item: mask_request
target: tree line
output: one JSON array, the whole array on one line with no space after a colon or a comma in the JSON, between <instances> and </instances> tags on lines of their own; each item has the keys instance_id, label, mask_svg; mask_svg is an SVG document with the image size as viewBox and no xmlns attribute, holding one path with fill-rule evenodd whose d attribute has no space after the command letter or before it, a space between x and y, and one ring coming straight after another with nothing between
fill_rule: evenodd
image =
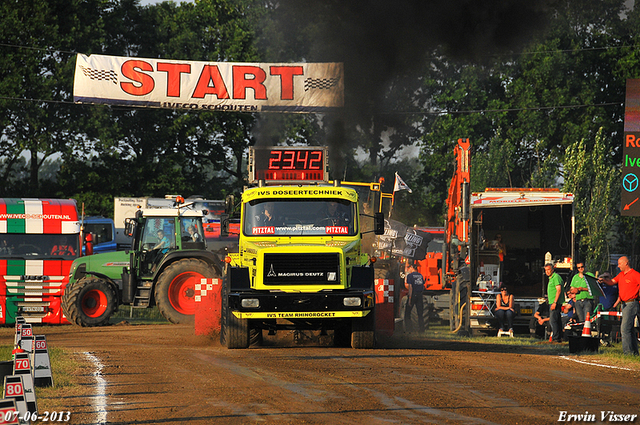
<instances>
[{"instance_id":1,"label":"tree line","mask_svg":"<svg viewBox=\"0 0 640 425\"><path fill-rule=\"evenodd\" d=\"M481 2L400 0L396 2L309 0L197 0L183 3L165 2L142 7L137 0L27 0L19 2L0 2L0 168L0 196L71 197L85 204L85 213L111 215L115 196L163 196L171 192L217 199L243 190L248 147L257 144L329 145L332 178L367 182L385 177L385 191L391 191L396 170L414 191L400 193L393 217L408 224L441 226L448 184L453 171L453 150L458 138L469 138L472 144L472 191L490 187L554 187L575 193L580 256L596 269L605 269L611 253L637 254L636 219L619 217L620 168L626 79L637 78L640 10L628 7L624 0L586 2L574 0L542 1L529 5L514 0ZM132 108L73 104L72 89L76 53L206 61L262 62L345 62L345 109L337 114L284 115Z\"/></svg>"}]
</instances>

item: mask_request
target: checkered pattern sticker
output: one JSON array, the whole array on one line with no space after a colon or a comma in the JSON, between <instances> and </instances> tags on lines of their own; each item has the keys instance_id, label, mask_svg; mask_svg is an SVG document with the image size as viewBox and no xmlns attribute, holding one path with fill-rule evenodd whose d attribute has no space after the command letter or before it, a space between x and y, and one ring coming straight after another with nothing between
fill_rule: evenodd
<instances>
[{"instance_id":1,"label":"checkered pattern sticker","mask_svg":"<svg viewBox=\"0 0 640 425\"><path fill-rule=\"evenodd\" d=\"M195 302L201 302L203 297L207 296L207 291L213 291L213 285L220 285L221 281L220 279L212 279L202 278L200 283L196 283L194 286L195 294Z\"/></svg>"},{"instance_id":2,"label":"checkered pattern sticker","mask_svg":"<svg viewBox=\"0 0 640 425\"><path fill-rule=\"evenodd\" d=\"M85 76L86 76L92 80L105 80L113 82L113 84L117 84L118 81L116 72L112 70L101 70L80 66L80 68Z\"/></svg>"},{"instance_id":3,"label":"checkered pattern sticker","mask_svg":"<svg viewBox=\"0 0 640 425\"><path fill-rule=\"evenodd\" d=\"M330 89L338 84L339 78L315 79L311 78L307 78L304 82L304 88L305 92L311 89L322 89L320 90Z\"/></svg>"},{"instance_id":4,"label":"checkered pattern sticker","mask_svg":"<svg viewBox=\"0 0 640 425\"><path fill-rule=\"evenodd\" d=\"M376 292L383 294L384 302L394 303L394 298L393 294L394 290L394 285L392 280L391 282L387 279L375 279Z\"/></svg>"}]
</instances>

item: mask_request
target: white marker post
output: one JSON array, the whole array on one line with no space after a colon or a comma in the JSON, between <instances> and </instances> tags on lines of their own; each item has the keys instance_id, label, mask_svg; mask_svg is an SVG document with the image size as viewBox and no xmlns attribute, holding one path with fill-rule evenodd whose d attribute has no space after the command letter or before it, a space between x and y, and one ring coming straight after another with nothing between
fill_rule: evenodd
<instances>
[{"instance_id":1,"label":"white marker post","mask_svg":"<svg viewBox=\"0 0 640 425\"><path fill-rule=\"evenodd\" d=\"M20 375L14 375L5 377L3 398L8 399L14 399L20 418L24 418L29 412L25 398L24 388L22 378ZM21 420L19 423L22 425L31 423L28 421Z\"/></svg>"},{"instance_id":2,"label":"white marker post","mask_svg":"<svg viewBox=\"0 0 640 425\"><path fill-rule=\"evenodd\" d=\"M53 382L50 359L45 335L35 335L35 348L32 355L32 363L34 374L34 383L36 387L46 387L53 386Z\"/></svg>"},{"instance_id":3,"label":"white marker post","mask_svg":"<svg viewBox=\"0 0 640 425\"><path fill-rule=\"evenodd\" d=\"M29 412L37 412L37 407L34 384L33 383L33 376L31 366L30 357L28 353L17 353L14 362L14 376L21 376L23 384L25 398Z\"/></svg>"}]
</instances>

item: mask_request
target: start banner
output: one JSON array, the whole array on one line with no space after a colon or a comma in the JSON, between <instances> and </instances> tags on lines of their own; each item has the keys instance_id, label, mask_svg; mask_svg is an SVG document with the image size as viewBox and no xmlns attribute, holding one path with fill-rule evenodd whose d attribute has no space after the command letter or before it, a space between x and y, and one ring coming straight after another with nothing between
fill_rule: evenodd
<instances>
[{"instance_id":1,"label":"start banner","mask_svg":"<svg viewBox=\"0 0 640 425\"><path fill-rule=\"evenodd\" d=\"M342 63L246 63L189 61L77 54L74 82L74 103L108 104L126 106L222 111L255 112L286 112L299 113L326 112L344 106L344 80Z\"/></svg>"}]
</instances>

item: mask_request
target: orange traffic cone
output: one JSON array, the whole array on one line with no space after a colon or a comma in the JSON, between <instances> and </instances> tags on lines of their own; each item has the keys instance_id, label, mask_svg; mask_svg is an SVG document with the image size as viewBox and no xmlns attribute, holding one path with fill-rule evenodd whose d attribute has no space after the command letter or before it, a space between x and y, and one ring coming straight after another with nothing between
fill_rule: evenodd
<instances>
[{"instance_id":1,"label":"orange traffic cone","mask_svg":"<svg viewBox=\"0 0 640 425\"><path fill-rule=\"evenodd\" d=\"M586 317L584 324L582 334L583 337L591 337L591 329L590 314L588 311Z\"/></svg>"},{"instance_id":2,"label":"orange traffic cone","mask_svg":"<svg viewBox=\"0 0 640 425\"><path fill-rule=\"evenodd\" d=\"M19 344L16 344L16 345L13 351L12 352L12 360L15 360L15 354L18 353L23 353L26 351L22 349Z\"/></svg>"}]
</instances>

